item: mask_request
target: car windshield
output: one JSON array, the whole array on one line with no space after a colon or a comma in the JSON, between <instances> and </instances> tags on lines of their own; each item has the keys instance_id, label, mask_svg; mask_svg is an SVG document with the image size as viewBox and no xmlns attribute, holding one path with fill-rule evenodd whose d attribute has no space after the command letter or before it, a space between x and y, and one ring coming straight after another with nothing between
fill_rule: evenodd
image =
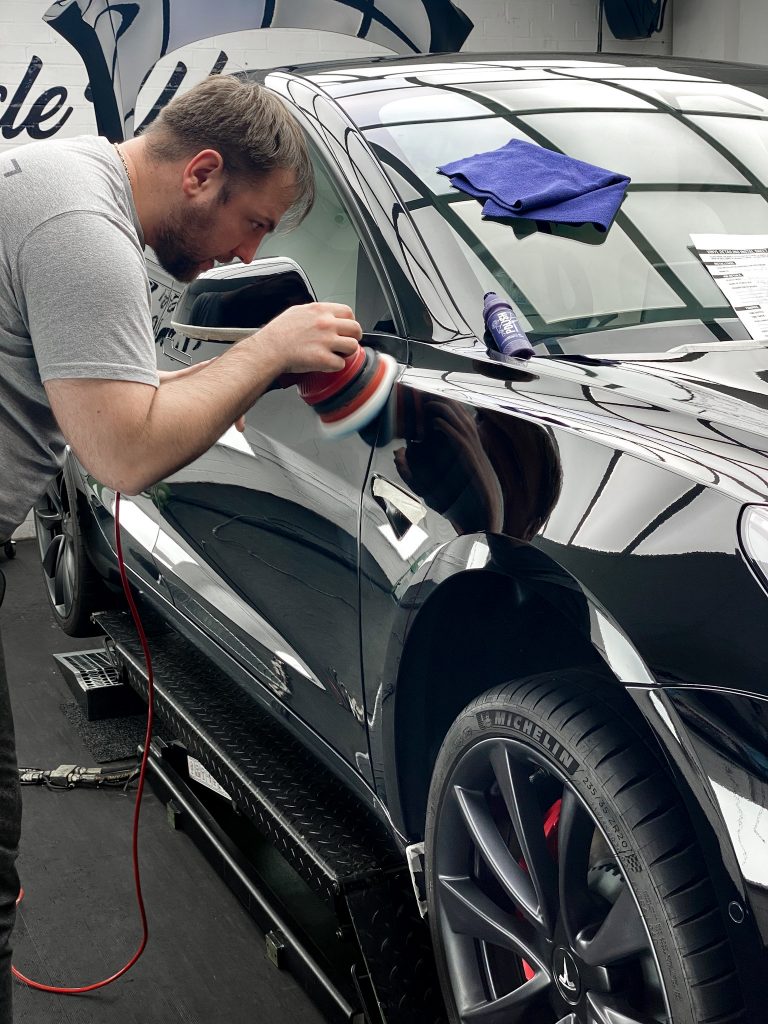
<instances>
[{"instance_id":1,"label":"car windshield","mask_svg":"<svg viewBox=\"0 0 768 1024\"><path fill-rule=\"evenodd\" d=\"M564 61L557 65L529 62L492 61L449 66L425 65L393 81L351 75L336 85L337 95L377 153L447 280L457 273L475 278L478 288L497 290L513 303L532 341L551 353L655 352L688 343L747 338L748 334L695 252L691 234L768 234L768 71L750 68L741 85L730 85L696 74L695 62L682 71L611 63ZM527 140L631 177L631 183L615 221L606 234L592 225L568 226L525 220L501 222L482 219L482 203L457 190L435 168L449 161L502 146L511 139ZM457 244L445 244L447 228Z\"/></svg>"}]
</instances>

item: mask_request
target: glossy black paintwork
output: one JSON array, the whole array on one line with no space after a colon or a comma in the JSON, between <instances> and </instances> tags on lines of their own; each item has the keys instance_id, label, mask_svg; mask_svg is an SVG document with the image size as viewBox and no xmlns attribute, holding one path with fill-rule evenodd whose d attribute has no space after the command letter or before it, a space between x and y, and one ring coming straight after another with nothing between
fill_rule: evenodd
<instances>
[{"instance_id":1,"label":"glossy black paintwork","mask_svg":"<svg viewBox=\"0 0 768 1024\"><path fill-rule=\"evenodd\" d=\"M404 589L401 599L389 605L393 623L380 631L404 636L413 600L424 602L423 576L434 580L443 561L449 565L448 574L493 566L504 543L488 533L514 537L515 561L521 563L519 540L531 545L530 559L543 582L549 574L553 594L578 592L582 605L580 629L590 635L589 608L594 607L615 624L605 659L624 682L671 681L728 686L758 693L766 691L766 657L762 640L768 627L768 603L740 553L736 527L742 501L765 499L765 464L757 434L750 438L749 466L724 464L723 426L680 411L660 384L656 403L632 393L633 374L610 367L603 382L598 370L536 361L499 379L499 365L475 352L450 352L413 345L412 364L399 383L399 408L408 410L389 444L377 446L372 471L414 489L425 505L424 543L400 559L385 551L380 532L381 511L364 496L363 554L379 566L390 564L386 584ZM396 642L384 667L366 674L369 707L378 705L380 681L395 678L402 650ZM638 390L648 396L652 383L645 365ZM483 610L463 609L454 621L457 625ZM748 366L758 365L762 352L742 354ZM510 676L515 674L513 647L507 663ZM644 413L654 426L637 430ZM374 616L380 630L382 612L377 603ZM513 570L528 576L529 565ZM368 564L367 578L377 575Z\"/></svg>"},{"instance_id":2,"label":"glossy black paintwork","mask_svg":"<svg viewBox=\"0 0 768 1024\"><path fill-rule=\"evenodd\" d=\"M768 806L763 774L768 732L763 706L768 694L768 596L741 553L737 521L745 503L768 504L768 348L744 342L732 316L724 333L738 343L721 347L707 324L658 327L658 347L699 346L699 350L648 354L642 359L542 356L525 363L489 354L477 323L483 289L444 224L415 222L343 111L346 66L328 71L271 74L267 83L292 103L337 186L391 308L388 327L369 325L365 342L396 356L402 372L376 428L336 443L321 438L316 419L291 390L270 392L249 413L245 435L228 434L208 454L133 503L145 518L137 536L154 539L131 567L158 604L173 602L172 616L242 674L254 696L277 713L392 826L402 841L419 839L430 769L447 726L470 700L493 684L522 675L588 663L605 666L606 685L630 688L661 750L674 767L703 843L709 843L721 902L738 897L748 909L751 923L733 936L753 964L757 930L768 943L765 885L740 847L743 837L723 791L752 802L760 831ZM180 345L162 311L157 324L162 369L220 352L208 343ZM758 90L762 71L717 66L724 79ZM663 67L705 77L713 65L676 61ZM373 62L391 75L391 89L406 62ZM610 56L610 62L632 68L639 59Z\"/></svg>"}]
</instances>

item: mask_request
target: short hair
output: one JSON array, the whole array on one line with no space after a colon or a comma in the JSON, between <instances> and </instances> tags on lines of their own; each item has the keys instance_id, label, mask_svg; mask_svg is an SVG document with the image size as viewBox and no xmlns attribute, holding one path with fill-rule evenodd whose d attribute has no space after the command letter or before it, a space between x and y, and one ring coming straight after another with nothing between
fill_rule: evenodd
<instances>
[{"instance_id":1,"label":"short hair","mask_svg":"<svg viewBox=\"0 0 768 1024\"><path fill-rule=\"evenodd\" d=\"M212 75L182 95L170 101L143 133L149 158L159 162L174 161L208 148L217 150L222 155L226 175L234 183L246 180L257 181L277 169L289 169L294 171L296 193L293 204L281 222L283 226L292 226L300 222L311 209L315 196L314 174L306 141L297 121L277 95L255 82L246 82L231 76Z\"/></svg>"}]
</instances>

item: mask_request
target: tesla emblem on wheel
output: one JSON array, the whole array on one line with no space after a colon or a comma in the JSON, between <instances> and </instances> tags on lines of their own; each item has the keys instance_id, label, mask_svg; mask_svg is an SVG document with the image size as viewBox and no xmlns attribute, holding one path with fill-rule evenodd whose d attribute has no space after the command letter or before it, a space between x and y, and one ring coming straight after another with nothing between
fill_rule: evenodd
<instances>
[{"instance_id":1,"label":"tesla emblem on wheel","mask_svg":"<svg viewBox=\"0 0 768 1024\"><path fill-rule=\"evenodd\" d=\"M576 984L569 979L568 972L568 962L564 958L563 963L563 973L558 976L558 980L562 986L572 992L576 992L577 988Z\"/></svg>"},{"instance_id":2,"label":"tesla emblem on wheel","mask_svg":"<svg viewBox=\"0 0 768 1024\"><path fill-rule=\"evenodd\" d=\"M555 952L554 963L554 972L560 993L569 1003L573 1004L577 1002L580 996L581 984L575 960L569 951L560 946Z\"/></svg>"}]
</instances>

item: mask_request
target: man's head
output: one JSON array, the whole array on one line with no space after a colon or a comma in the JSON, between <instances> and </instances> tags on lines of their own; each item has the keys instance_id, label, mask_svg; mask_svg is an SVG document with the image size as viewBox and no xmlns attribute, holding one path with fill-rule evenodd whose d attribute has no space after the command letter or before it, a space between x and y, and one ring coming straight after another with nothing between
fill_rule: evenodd
<instances>
[{"instance_id":1,"label":"man's head","mask_svg":"<svg viewBox=\"0 0 768 1024\"><path fill-rule=\"evenodd\" d=\"M279 222L298 223L311 208L314 198L314 182L310 159L301 129L282 102L264 87L229 77L213 76L169 103L141 137L142 155L147 167L147 189L154 178L161 192L147 196L145 205L151 212L144 231L162 266L180 280L191 280L217 260L224 263L236 256L249 263L264 235Z\"/></svg>"}]
</instances>

